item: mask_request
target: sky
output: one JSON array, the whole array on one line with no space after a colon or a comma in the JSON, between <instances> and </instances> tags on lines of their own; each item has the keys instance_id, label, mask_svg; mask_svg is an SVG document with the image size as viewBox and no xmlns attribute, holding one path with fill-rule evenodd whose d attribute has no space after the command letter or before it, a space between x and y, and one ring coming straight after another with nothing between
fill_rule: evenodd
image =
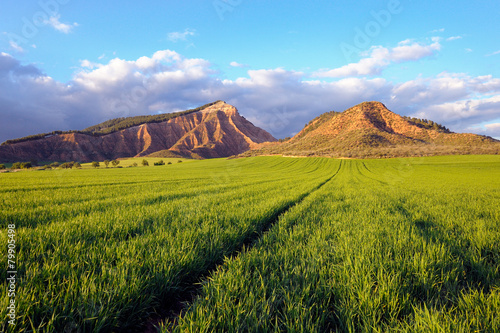
<instances>
[{"instance_id":1,"label":"sky","mask_svg":"<svg viewBox=\"0 0 500 333\"><path fill-rule=\"evenodd\" d=\"M461 1L361 0L302 1L294 0L251 0L131 1L23 0L22 5L13 1L0 0L0 141L57 130L79 130L112 118L187 110L219 99L234 105L244 117L279 138L295 135L311 119L327 111L342 111L364 101L380 101L395 113L436 121L456 132L471 132L500 138L500 2L496 0Z\"/></svg>"}]
</instances>

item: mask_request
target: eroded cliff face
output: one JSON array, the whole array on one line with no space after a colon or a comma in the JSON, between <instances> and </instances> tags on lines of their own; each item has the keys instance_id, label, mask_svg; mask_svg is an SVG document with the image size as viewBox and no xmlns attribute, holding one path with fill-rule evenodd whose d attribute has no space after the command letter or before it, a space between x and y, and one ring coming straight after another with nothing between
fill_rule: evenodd
<instances>
[{"instance_id":1,"label":"eroded cliff face","mask_svg":"<svg viewBox=\"0 0 500 333\"><path fill-rule=\"evenodd\" d=\"M185 115L159 123L147 123L105 135L96 137L89 135L78 133L56 135L41 139L0 146L0 162L27 161L33 159L41 161L78 161L85 162L126 157L136 157L145 156L161 150L168 150L186 157L196 157L209 158L226 157L242 153L260 143L276 140L271 134L255 126L240 115L235 107L221 101L200 111Z\"/></svg>"}]
</instances>

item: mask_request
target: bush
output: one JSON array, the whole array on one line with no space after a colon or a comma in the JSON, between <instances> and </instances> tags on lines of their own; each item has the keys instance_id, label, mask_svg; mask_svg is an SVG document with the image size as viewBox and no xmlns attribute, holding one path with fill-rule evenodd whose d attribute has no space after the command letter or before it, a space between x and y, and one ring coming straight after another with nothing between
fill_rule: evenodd
<instances>
[{"instance_id":1,"label":"bush","mask_svg":"<svg viewBox=\"0 0 500 333\"><path fill-rule=\"evenodd\" d=\"M16 162L12 164L11 169L13 170L17 169L21 169L21 164L20 162Z\"/></svg>"},{"instance_id":2,"label":"bush","mask_svg":"<svg viewBox=\"0 0 500 333\"><path fill-rule=\"evenodd\" d=\"M137 167L138 165L135 161L132 165L133 167Z\"/></svg>"},{"instance_id":3,"label":"bush","mask_svg":"<svg viewBox=\"0 0 500 333\"><path fill-rule=\"evenodd\" d=\"M75 166L75 162L73 161L69 162L67 162L60 165L61 168L66 169L70 169L74 167Z\"/></svg>"},{"instance_id":4,"label":"bush","mask_svg":"<svg viewBox=\"0 0 500 333\"><path fill-rule=\"evenodd\" d=\"M96 168L100 167L100 166L99 162L95 161L92 162L92 167Z\"/></svg>"},{"instance_id":5,"label":"bush","mask_svg":"<svg viewBox=\"0 0 500 333\"><path fill-rule=\"evenodd\" d=\"M149 164L147 160L143 159L142 164L144 166L149 166Z\"/></svg>"},{"instance_id":6,"label":"bush","mask_svg":"<svg viewBox=\"0 0 500 333\"><path fill-rule=\"evenodd\" d=\"M76 168L81 168L81 164L79 162L75 162L73 166Z\"/></svg>"},{"instance_id":7,"label":"bush","mask_svg":"<svg viewBox=\"0 0 500 333\"><path fill-rule=\"evenodd\" d=\"M2 170L6 169L6 166L4 164L0 164L0 170Z\"/></svg>"},{"instance_id":8,"label":"bush","mask_svg":"<svg viewBox=\"0 0 500 333\"><path fill-rule=\"evenodd\" d=\"M171 165L173 163L170 161L166 164Z\"/></svg>"},{"instance_id":9,"label":"bush","mask_svg":"<svg viewBox=\"0 0 500 333\"><path fill-rule=\"evenodd\" d=\"M59 167L60 164L58 162L54 162L51 164L49 165L53 168L55 168Z\"/></svg>"},{"instance_id":10,"label":"bush","mask_svg":"<svg viewBox=\"0 0 500 333\"><path fill-rule=\"evenodd\" d=\"M112 160L111 162L114 167L119 166L117 165L121 162L119 161L115 159L116 160Z\"/></svg>"},{"instance_id":11,"label":"bush","mask_svg":"<svg viewBox=\"0 0 500 333\"><path fill-rule=\"evenodd\" d=\"M165 165L164 161L162 160L159 161L154 163L155 166Z\"/></svg>"},{"instance_id":12,"label":"bush","mask_svg":"<svg viewBox=\"0 0 500 333\"><path fill-rule=\"evenodd\" d=\"M178 160L177 163L182 163L182 160Z\"/></svg>"},{"instance_id":13,"label":"bush","mask_svg":"<svg viewBox=\"0 0 500 333\"><path fill-rule=\"evenodd\" d=\"M104 163L106 168L107 168L110 162L109 160L104 160L104 162L102 163Z\"/></svg>"},{"instance_id":14,"label":"bush","mask_svg":"<svg viewBox=\"0 0 500 333\"><path fill-rule=\"evenodd\" d=\"M32 166L31 162L24 162L22 163L21 164L21 169L28 169L32 168Z\"/></svg>"}]
</instances>

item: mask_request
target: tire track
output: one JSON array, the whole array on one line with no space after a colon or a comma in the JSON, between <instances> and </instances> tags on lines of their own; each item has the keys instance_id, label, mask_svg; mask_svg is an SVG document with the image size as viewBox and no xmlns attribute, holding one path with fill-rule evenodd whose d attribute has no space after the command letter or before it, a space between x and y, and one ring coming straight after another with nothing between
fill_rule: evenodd
<instances>
[{"instance_id":1,"label":"tire track","mask_svg":"<svg viewBox=\"0 0 500 333\"><path fill-rule=\"evenodd\" d=\"M187 309L189 304L193 302L200 293L203 282L207 281L210 276L222 265L224 265L224 257L220 262L209 268L205 273L198 277L198 282L189 287L171 304L160 309L156 309L156 315L151 317L143 331L145 333L150 333L157 332L157 326L161 323L173 330L177 323L177 321L183 311ZM271 215L259 230L247 237L243 242L228 258L232 260L238 257L244 249L247 251L254 247L259 240L266 233L279 221L281 217L294 207L299 205L308 197L320 189L338 175L343 166L343 162L341 159L338 168L331 176L314 187L309 191L303 194L295 201L287 203Z\"/></svg>"}]
</instances>

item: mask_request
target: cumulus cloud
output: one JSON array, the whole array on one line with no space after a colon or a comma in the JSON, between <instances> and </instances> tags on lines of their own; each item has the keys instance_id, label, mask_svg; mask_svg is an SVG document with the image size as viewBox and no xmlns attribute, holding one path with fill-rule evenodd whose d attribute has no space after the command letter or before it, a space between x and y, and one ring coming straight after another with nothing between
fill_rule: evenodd
<instances>
[{"instance_id":1,"label":"cumulus cloud","mask_svg":"<svg viewBox=\"0 0 500 333\"><path fill-rule=\"evenodd\" d=\"M175 42L182 41L186 41L189 36L194 36L196 31L193 29L186 29L182 32L172 32L168 33L167 37L169 41Z\"/></svg>"},{"instance_id":2,"label":"cumulus cloud","mask_svg":"<svg viewBox=\"0 0 500 333\"><path fill-rule=\"evenodd\" d=\"M372 47L369 56L362 59L356 63L351 63L342 67L328 70L323 69L312 74L315 77L328 77L335 78L353 76L369 76L381 74L382 70L392 63L398 63L410 61L415 61L432 55L441 49L441 45L438 39L432 38L432 44L425 45L407 40L400 42L395 48L387 48L379 46Z\"/></svg>"},{"instance_id":3,"label":"cumulus cloud","mask_svg":"<svg viewBox=\"0 0 500 333\"><path fill-rule=\"evenodd\" d=\"M0 115L3 120L0 124L0 141L28 135L56 130L81 129L112 118L183 110L221 99L236 106L244 116L255 124L269 131L277 137L285 137L297 132L310 120L324 112L333 110L340 111L364 101L377 100L386 104L390 109L399 114L417 116L438 121L455 131L469 131L474 126L500 118L500 79L490 75L477 77L456 73L442 73L434 77L420 77L403 83L395 84L382 78L358 77L345 77L329 82L319 79L311 79L308 73L277 68L271 69L248 70L247 75L233 80L222 79L223 73L219 73L208 60L196 58L187 58L172 50L161 50L151 55L132 60L114 58L107 62L97 64L84 59L70 82L62 83L52 79L35 66L22 64L8 53L0 53ZM412 59L416 56L408 52L403 46L415 47L413 42L407 42L389 50L378 50L394 61ZM495 127L483 127L484 131L493 131Z\"/></svg>"},{"instance_id":4,"label":"cumulus cloud","mask_svg":"<svg viewBox=\"0 0 500 333\"><path fill-rule=\"evenodd\" d=\"M60 15L55 15L51 17L43 23L52 27L56 30L63 33L67 34L71 32L72 32L73 28L77 27L78 23L74 22L73 24L69 24L63 23L59 21L60 17Z\"/></svg>"}]
</instances>

